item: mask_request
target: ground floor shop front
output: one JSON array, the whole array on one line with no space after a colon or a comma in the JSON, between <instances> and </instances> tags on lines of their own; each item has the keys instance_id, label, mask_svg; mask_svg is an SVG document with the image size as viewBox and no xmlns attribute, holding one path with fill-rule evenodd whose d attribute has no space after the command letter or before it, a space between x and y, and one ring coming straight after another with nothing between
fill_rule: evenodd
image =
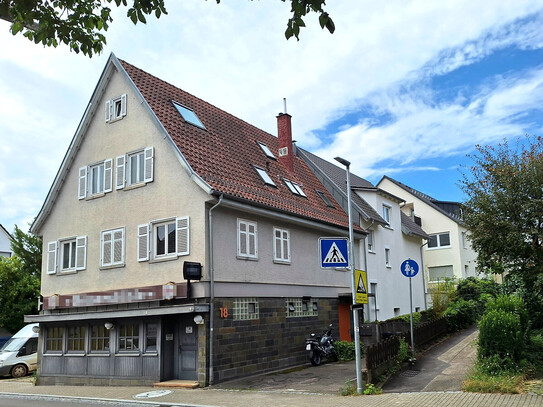
<instances>
[{"instance_id":1,"label":"ground floor shop front","mask_svg":"<svg viewBox=\"0 0 543 407\"><path fill-rule=\"evenodd\" d=\"M284 298L245 297L241 298L216 298L212 308L207 301L170 305L158 302L125 309L105 309L83 312L66 310L26 318L40 324L38 384L103 385L151 385L158 382L177 379L195 381L201 386L250 375L298 365L306 363L305 340L312 332L320 333L333 324L335 337L338 338L340 298L314 298L308 297ZM210 308L213 313L213 322L210 318Z\"/></svg>"}]
</instances>

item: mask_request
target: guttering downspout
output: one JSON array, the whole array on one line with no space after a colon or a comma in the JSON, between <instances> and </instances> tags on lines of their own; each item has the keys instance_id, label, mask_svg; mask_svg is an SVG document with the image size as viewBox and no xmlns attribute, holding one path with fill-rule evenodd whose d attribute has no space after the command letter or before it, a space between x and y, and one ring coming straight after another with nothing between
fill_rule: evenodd
<instances>
[{"instance_id":1,"label":"guttering downspout","mask_svg":"<svg viewBox=\"0 0 543 407\"><path fill-rule=\"evenodd\" d=\"M421 265L423 282L424 298L425 310L429 309L428 308L427 303L427 296L426 277L423 252L423 247L428 244L429 240L427 240L426 243L422 244L420 247Z\"/></svg>"},{"instance_id":2,"label":"guttering downspout","mask_svg":"<svg viewBox=\"0 0 543 407\"><path fill-rule=\"evenodd\" d=\"M213 210L217 208L222 203L223 197L221 193L218 203L213 206L209 211L208 216L209 238L209 261L210 293L209 316L209 326L210 330L209 337L209 385L213 385L213 374L214 366L213 359L214 355L213 350L214 317L214 300L215 296L214 289L214 262L213 249L214 245L213 234Z\"/></svg>"}]
</instances>

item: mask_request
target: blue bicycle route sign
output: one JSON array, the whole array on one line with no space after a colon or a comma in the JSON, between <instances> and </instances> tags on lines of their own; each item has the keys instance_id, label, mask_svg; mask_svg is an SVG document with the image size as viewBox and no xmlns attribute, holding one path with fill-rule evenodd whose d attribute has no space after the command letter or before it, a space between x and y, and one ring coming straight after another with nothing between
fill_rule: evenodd
<instances>
[{"instance_id":1,"label":"blue bicycle route sign","mask_svg":"<svg viewBox=\"0 0 543 407\"><path fill-rule=\"evenodd\" d=\"M416 276L419 270L419 266L416 261L412 260L413 259L408 259L401 263L400 270L403 275L410 278Z\"/></svg>"},{"instance_id":2,"label":"blue bicycle route sign","mask_svg":"<svg viewBox=\"0 0 543 407\"><path fill-rule=\"evenodd\" d=\"M338 268L349 267L348 254L348 239L344 238L319 238L319 251L321 263L321 268Z\"/></svg>"}]
</instances>

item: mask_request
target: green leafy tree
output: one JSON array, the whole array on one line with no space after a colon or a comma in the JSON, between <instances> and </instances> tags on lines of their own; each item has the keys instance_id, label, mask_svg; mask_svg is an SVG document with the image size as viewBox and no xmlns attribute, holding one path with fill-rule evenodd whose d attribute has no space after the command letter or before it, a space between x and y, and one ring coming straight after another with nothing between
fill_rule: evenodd
<instances>
[{"instance_id":1,"label":"green leafy tree","mask_svg":"<svg viewBox=\"0 0 543 407\"><path fill-rule=\"evenodd\" d=\"M40 292L40 279L42 242L40 238L23 232L16 226L11 242L14 256L10 258L0 257L0 326L13 333L17 332L24 324L24 315L37 313L37 302Z\"/></svg>"},{"instance_id":2,"label":"green leafy tree","mask_svg":"<svg viewBox=\"0 0 543 407\"><path fill-rule=\"evenodd\" d=\"M464 176L462 183L462 188L468 198L465 203L464 220L470 230L470 239L473 247L478 254L478 270L487 273L504 273L516 281L519 291L527 305L533 321L539 321L538 325L543 324L541 317L543 290L543 139L539 137L528 137L524 139L519 139L515 148L510 147L506 141L496 147L486 146L476 146L478 152L473 156L474 164Z\"/></svg>"},{"instance_id":3,"label":"green leafy tree","mask_svg":"<svg viewBox=\"0 0 543 407\"><path fill-rule=\"evenodd\" d=\"M12 23L10 29L13 35L20 33L33 42L56 47L63 42L77 53L81 52L89 57L102 51L106 41L105 33L113 21L110 7L128 6L127 15L134 24L141 23L146 23L148 16L153 15L158 18L167 13L165 6L165 0L0 0L0 18ZM335 29L334 23L324 8L325 0L288 0L291 4L292 17L288 20L285 35L288 40L293 36L299 39L300 28L305 26L303 18L309 13L318 13L320 26L333 33ZM215 1L220 4L220 0Z\"/></svg>"}]
</instances>

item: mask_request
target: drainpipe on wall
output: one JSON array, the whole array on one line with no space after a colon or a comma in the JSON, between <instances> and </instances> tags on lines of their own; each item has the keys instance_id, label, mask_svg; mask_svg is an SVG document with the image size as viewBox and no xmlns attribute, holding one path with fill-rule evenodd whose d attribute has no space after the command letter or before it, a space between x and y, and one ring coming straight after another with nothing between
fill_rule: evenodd
<instances>
[{"instance_id":1,"label":"drainpipe on wall","mask_svg":"<svg viewBox=\"0 0 543 407\"><path fill-rule=\"evenodd\" d=\"M209 326L210 330L209 339L209 385L213 385L213 376L214 365L213 360L214 356L213 347L214 319L214 300L215 296L214 289L214 262L213 249L214 245L213 234L213 216L212 211L222 204L223 196L221 193L218 203L211 208L210 209L208 215L209 239L209 259L210 281L210 296L209 319Z\"/></svg>"},{"instance_id":2,"label":"drainpipe on wall","mask_svg":"<svg viewBox=\"0 0 543 407\"><path fill-rule=\"evenodd\" d=\"M429 309L428 308L427 303L427 297L426 276L424 263L423 248L423 247L428 244L429 240L428 239L425 243L420 246L421 265L423 284L424 300L425 310Z\"/></svg>"}]
</instances>

